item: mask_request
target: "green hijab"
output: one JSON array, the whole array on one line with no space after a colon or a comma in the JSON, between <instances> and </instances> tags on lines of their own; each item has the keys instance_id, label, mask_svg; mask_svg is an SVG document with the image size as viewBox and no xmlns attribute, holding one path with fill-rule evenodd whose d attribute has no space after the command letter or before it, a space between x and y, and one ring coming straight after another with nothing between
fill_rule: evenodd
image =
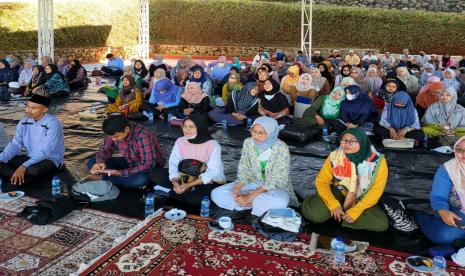
<instances>
[{"instance_id":1,"label":"green hijab","mask_svg":"<svg viewBox=\"0 0 465 276\"><path fill-rule=\"evenodd\" d=\"M346 154L347 158L353 163L357 166L361 163L366 160L370 157L372 153L371 148L372 146L370 141L368 137L365 132L362 129L358 128L348 128L348 129L344 131L341 135L341 139L345 134L351 134L356 137L359 143L360 148L358 152L351 154Z\"/></svg>"},{"instance_id":2,"label":"green hijab","mask_svg":"<svg viewBox=\"0 0 465 276\"><path fill-rule=\"evenodd\" d=\"M343 87L338 86L334 88L330 94L325 96L323 104L321 108L321 113L323 118L326 119L335 119L339 117L340 111L340 107L341 103L345 98L345 92ZM341 96L339 100L334 100L333 97L335 93L336 93L339 92Z\"/></svg>"}]
</instances>

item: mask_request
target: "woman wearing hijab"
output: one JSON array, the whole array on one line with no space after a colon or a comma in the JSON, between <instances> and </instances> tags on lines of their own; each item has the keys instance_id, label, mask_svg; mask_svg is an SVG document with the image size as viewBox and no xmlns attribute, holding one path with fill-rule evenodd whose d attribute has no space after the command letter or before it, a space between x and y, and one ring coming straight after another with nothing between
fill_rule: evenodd
<instances>
[{"instance_id":1,"label":"woman wearing hijab","mask_svg":"<svg viewBox=\"0 0 465 276\"><path fill-rule=\"evenodd\" d=\"M388 176L388 168L385 158L374 149L364 131L358 128L352 128L346 130L341 136L340 147L331 153L326 160L315 181L317 195L306 198L302 204L302 211L305 218L314 223L322 223L332 218L342 223L342 227L380 232L388 229L389 221L385 213L377 204L384 191Z\"/></svg>"},{"instance_id":2,"label":"woman wearing hijab","mask_svg":"<svg viewBox=\"0 0 465 276\"><path fill-rule=\"evenodd\" d=\"M33 66L35 65L35 61L31 59L27 59L24 63L24 67L22 71L20 72L18 82L20 87L19 88L17 92L17 94L25 95L24 94L25 92L27 87L31 80L33 75Z\"/></svg>"},{"instance_id":3,"label":"woman wearing hijab","mask_svg":"<svg viewBox=\"0 0 465 276\"><path fill-rule=\"evenodd\" d=\"M209 111L210 107L210 99L208 95L201 89L199 82L190 82L186 87L185 91L181 94L181 101L179 105L177 110L178 114L177 118L183 118L190 115L194 113L205 113L205 115Z\"/></svg>"},{"instance_id":4,"label":"woman wearing hijab","mask_svg":"<svg viewBox=\"0 0 465 276\"><path fill-rule=\"evenodd\" d=\"M367 93L372 96L377 95L381 88L383 83L382 79L379 76L378 71L375 66L374 68L373 66L368 68L366 75L364 79L366 83L367 87Z\"/></svg>"},{"instance_id":5,"label":"woman wearing hijab","mask_svg":"<svg viewBox=\"0 0 465 276\"><path fill-rule=\"evenodd\" d=\"M376 133L383 139L388 139L401 140L405 138L408 138L420 141L424 139L424 134L421 130L418 114L410 97L405 91L398 91L393 97L390 102L384 107L378 127L376 129Z\"/></svg>"},{"instance_id":6,"label":"woman wearing hijab","mask_svg":"<svg viewBox=\"0 0 465 276\"><path fill-rule=\"evenodd\" d=\"M311 75L307 73L302 73L304 74L300 75L298 80L294 87L293 85L289 93L288 93L290 97L290 104L293 105L295 104L297 97L304 97L309 99L313 102L318 95L315 89L313 88L312 83L312 79Z\"/></svg>"},{"instance_id":7,"label":"woman wearing hijab","mask_svg":"<svg viewBox=\"0 0 465 276\"><path fill-rule=\"evenodd\" d=\"M333 76L329 70L329 66L325 63L323 62L318 65L318 68L320 72L322 77L326 78L329 84L331 85L333 82Z\"/></svg>"},{"instance_id":8,"label":"woman wearing hijab","mask_svg":"<svg viewBox=\"0 0 465 276\"><path fill-rule=\"evenodd\" d=\"M452 68L447 68L444 72L443 76L445 77L443 79L444 89L454 89L457 93L460 89L460 83L456 78L456 74L455 70L451 69Z\"/></svg>"},{"instance_id":9,"label":"woman wearing hijab","mask_svg":"<svg viewBox=\"0 0 465 276\"><path fill-rule=\"evenodd\" d=\"M275 70L273 71L276 71L281 82L285 75L286 76L288 72L288 68L284 60L280 60L276 62Z\"/></svg>"},{"instance_id":10,"label":"woman wearing hijab","mask_svg":"<svg viewBox=\"0 0 465 276\"><path fill-rule=\"evenodd\" d=\"M280 92L280 88L278 83L273 80L266 80L264 84L264 91L259 94L258 109L259 114L263 116L268 116L278 121L282 124L289 124L291 120L287 115L289 114L289 102L284 94Z\"/></svg>"},{"instance_id":11,"label":"woman wearing hijab","mask_svg":"<svg viewBox=\"0 0 465 276\"><path fill-rule=\"evenodd\" d=\"M441 64L442 68L447 68L453 66L454 66L455 62L456 61L452 58L451 58L449 53L447 53L443 55L441 59Z\"/></svg>"},{"instance_id":12,"label":"woman wearing hijab","mask_svg":"<svg viewBox=\"0 0 465 276\"><path fill-rule=\"evenodd\" d=\"M254 82L251 82L242 89L238 90L232 90L229 98L225 107L223 108L216 108L209 112L209 118L217 123L223 122L223 119L227 121L228 125L240 125L244 123L244 120L248 118L253 119L258 116L258 98L257 96L258 92Z\"/></svg>"},{"instance_id":13,"label":"woman wearing hijab","mask_svg":"<svg viewBox=\"0 0 465 276\"><path fill-rule=\"evenodd\" d=\"M350 76L361 89L366 93L368 93L368 89L367 84L365 79L365 75L361 68L354 66L353 65L350 72Z\"/></svg>"},{"instance_id":14,"label":"woman wearing hijab","mask_svg":"<svg viewBox=\"0 0 465 276\"><path fill-rule=\"evenodd\" d=\"M251 210L251 214L258 217L264 214L270 209L286 208L290 204L294 206L298 206L298 202L296 198L290 176L290 155L288 147L284 142L278 139L280 128L277 121L271 118L263 116L255 120L250 131L252 137L245 140L243 144L242 152L238 168L237 181L224 185L213 190L211 196L212 200L219 208L231 211L238 211Z\"/></svg>"},{"instance_id":15,"label":"woman wearing hijab","mask_svg":"<svg viewBox=\"0 0 465 276\"><path fill-rule=\"evenodd\" d=\"M67 76L67 73L71 66L69 59L65 57L63 57L59 59L56 64L58 69L58 70L62 76Z\"/></svg>"},{"instance_id":16,"label":"woman wearing hijab","mask_svg":"<svg viewBox=\"0 0 465 276\"><path fill-rule=\"evenodd\" d=\"M424 70L422 74L421 75L419 82L420 86L425 86L428 82L429 78L435 76L441 78L443 77L442 71L436 71L434 67L435 66L430 63L426 63L424 67Z\"/></svg>"},{"instance_id":17,"label":"woman wearing hijab","mask_svg":"<svg viewBox=\"0 0 465 276\"><path fill-rule=\"evenodd\" d=\"M45 72L45 76L46 82L43 84L35 88L33 92L34 93L40 88L45 89L46 93L52 97L56 97L56 98L69 96L70 88L64 77L58 70L57 66L54 64L49 64L44 67Z\"/></svg>"},{"instance_id":18,"label":"woman wearing hijab","mask_svg":"<svg viewBox=\"0 0 465 276\"><path fill-rule=\"evenodd\" d=\"M71 66L68 71L66 76L71 90L79 89L80 88L88 86L89 80L87 77L87 73L86 69L82 66L78 60L72 60L71 62Z\"/></svg>"},{"instance_id":19,"label":"woman wearing hijab","mask_svg":"<svg viewBox=\"0 0 465 276\"><path fill-rule=\"evenodd\" d=\"M317 68L313 68L310 70L310 74L312 78L312 86L318 94L319 95L328 95L330 92L330 84L326 78L322 76L320 70Z\"/></svg>"},{"instance_id":20,"label":"woman wearing hijab","mask_svg":"<svg viewBox=\"0 0 465 276\"><path fill-rule=\"evenodd\" d=\"M171 78L175 83L176 85L184 87L185 85L186 78L185 74L187 73L187 80L188 78L189 69L188 66L187 61L184 59L179 59L177 62L176 66L172 69L170 74Z\"/></svg>"},{"instance_id":21,"label":"woman wearing hijab","mask_svg":"<svg viewBox=\"0 0 465 276\"><path fill-rule=\"evenodd\" d=\"M346 87L353 85L357 85L358 87L358 85L352 77L344 77L341 81L340 86L345 88Z\"/></svg>"},{"instance_id":22,"label":"woman wearing hijab","mask_svg":"<svg viewBox=\"0 0 465 276\"><path fill-rule=\"evenodd\" d=\"M267 71L268 70L262 69L264 68L260 68L257 71L256 75L255 73L256 82L255 80L255 85L257 88L257 93L260 94L265 91L264 90L265 81L271 79ZM248 85L247 83L246 87Z\"/></svg>"},{"instance_id":23,"label":"woman wearing hijab","mask_svg":"<svg viewBox=\"0 0 465 276\"><path fill-rule=\"evenodd\" d=\"M412 98L414 100L419 90L419 82L417 78L414 75L410 74L410 73L406 67L399 67L396 69L397 79L400 80L405 86L406 90L400 90L402 91L406 91Z\"/></svg>"},{"instance_id":24,"label":"woman wearing hijab","mask_svg":"<svg viewBox=\"0 0 465 276\"><path fill-rule=\"evenodd\" d=\"M220 86L225 76L230 73L230 68L227 63L226 57L224 56L220 56L216 65L212 68L210 73L210 77L212 80L214 88L215 94L219 95L221 92L222 86Z\"/></svg>"},{"instance_id":25,"label":"woman wearing hijab","mask_svg":"<svg viewBox=\"0 0 465 276\"><path fill-rule=\"evenodd\" d=\"M37 65L32 68L32 76L30 81L28 84L24 93L24 96L27 96L31 95L35 88L39 87L40 86L46 82L45 73L44 69L41 65Z\"/></svg>"},{"instance_id":26,"label":"woman wearing hijab","mask_svg":"<svg viewBox=\"0 0 465 276\"><path fill-rule=\"evenodd\" d=\"M455 143L458 138L465 135L465 108L457 103L457 93L452 89L447 90L443 90L440 94L438 102L432 104L427 110L422 120L423 126L422 128L424 133L429 137L435 137L439 138L439 142L443 145L449 146Z\"/></svg>"},{"instance_id":27,"label":"woman wearing hijab","mask_svg":"<svg viewBox=\"0 0 465 276\"><path fill-rule=\"evenodd\" d=\"M335 87L332 92L328 95L318 97L312 104L309 108L307 108L303 114L303 118L294 119L293 123L300 127L306 128L321 127L331 125L331 121L339 119L340 113L340 108L341 104L345 99L345 92L343 87Z\"/></svg>"},{"instance_id":28,"label":"woman wearing hijab","mask_svg":"<svg viewBox=\"0 0 465 276\"><path fill-rule=\"evenodd\" d=\"M430 82L426 85L426 89L417 95L416 100L416 104L417 108L420 118L424 115L429 106L430 106L434 103L439 101L439 96L442 90L444 90L444 86L442 82L438 81L440 82Z\"/></svg>"},{"instance_id":29,"label":"woman wearing hijab","mask_svg":"<svg viewBox=\"0 0 465 276\"><path fill-rule=\"evenodd\" d=\"M384 88L379 91L377 95L375 95L373 101L375 105L376 110L380 112L381 112L386 105L390 103L394 95L399 91L398 88L398 82L394 79L387 79L385 83L384 84Z\"/></svg>"},{"instance_id":30,"label":"woman wearing hijab","mask_svg":"<svg viewBox=\"0 0 465 276\"><path fill-rule=\"evenodd\" d=\"M213 92L213 87L211 79L209 77L201 66L197 65L195 65L190 69L191 75L190 79L186 82L186 85L190 83L191 82L196 82L200 84L202 91L206 93L209 96L211 96Z\"/></svg>"},{"instance_id":31,"label":"woman wearing hijab","mask_svg":"<svg viewBox=\"0 0 465 276\"><path fill-rule=\"evenodd\" d=\"M239 73L241 77L241 82L245 85L248 83L256 81L255 80L254 73L252 72L251 67L247 62L242 62L241 65L240 71Z\"/></svg>"},{"instance_id":32,"label":"woman wearing hijab","mask_svg":"<svg viewBox=\"0 0 465 276\"><path fill-rule=\"evenodd\" d=\"M166 195L178 201L197 207L200 206L201 201L204 196L209 196L212 190L225 182L224 170L221 155L221 147L219 143L212 138L208 132L208 119L201 114L196 113L186 117L183 122L182 129L184 136L177 139L171 152L169 160L169 166L168 170L163 168L154 168L149 174L151 181L156 184L172 190ZM190 182L185 182L181 179L182 175L178 168L180 162L187 159L193 159L206 165L206 170L202 173L194 180Z\"/></svg>"},{"instance_id":33,"label":"woman wearing hijab","mask_svg":"<svg viewBox=\"0 0 465 276\"><path fill-rule=\"evenodd\" d=\"M461 137L454 145L455 158L452 159L440 166L434 177L432 188L429 199L431 206L434 211L434 215L423 213L417 213L416 218L419 225L426 237L435 244L444 245L453 245L455 240L461 240L465 239L465 231L459 228L465 220L465 137Z\"/></svg>"},{"instance_id":34,"label":"woman wearing hijab","mask_svg":"<svg viewBox=\"0 0 465 276\"><path fill-rule=\"evenodd\" d=\"M270 64L269 62L264 62L264 60L263 59L262 64L260 67L268 72L269 78L274 80L279 84L281 83L281 79L280 79L277 71L273 70L273 68Z\"/></svg>"},{"instance_id":35,"label":"woman wearing hijab","mask_svg":"<svg viewBox=\"0 0 465 276\"><path fill-rule=\"evenodd\" d=\"M374 106L373 102L363 90L359 86L353 85L345 88L346 96L346 100L342 102L340 109L340 120L333 120L332 125L334 129L337 133L341 133L348 128L354 128L359 127L363 129L368 132L371 132L373 130L374 122L376 115L376 110Z\"/></svg>"},{"instance_id":36,"label":"woman wearing hijab","mask_svg":"<svg viewBox=\"0 0 465 276\"><path fill-rule=\"evenodd\" d=\"M136 60L134 63L133 68L134 76L137 82L138 79L142 80L142 87L148 88L148 83L145 81L147 76L149 73L143 61L141 60Z\"/></svg>"},{"instance_id":37,"label":"woman wearing hijab","mask_svg":"<svg viewBox=\"0 0 465 276\"><path fill-rule=\"evenodd\" d=\"M117 97L115 103L108 105L108 113L121 113L125 114L132 113L140 111L143 104L143 99L142 92L136 86L134 77L130 76L124 76L121 81L122 87L119 92Z\"/></svg>"},{"instance_id":38,"label":"woman wearing hijab","mask_svg":"<svg viewBox=\"0 0 465 276\"><path fill-rule=\"evenodd\" d=\"M290 95L291 93L291 89L294 88L299 80L299 69L297 66L293 65L288 68L288 72L286 76L284 76L282 80L280 85L283 92Z\"/></svg>"},{"instance_id":39,"label":"woman wearing hijab","mask_svg":"<svg viewBox=\"0 0 465 276\"><path fill-rule=\"evenodd\" d=\"M144 115L149 118L150 114L147 113L153 112L153 118L159 117L162 119L168 118L168 114L176 114L178 105L179 105L181 98L182 88L179 87L173 84L167 77L156 82L155 86L151 92L150 97L148 102L143 105Z\"/></svg>"},{"instance_id":40,"label":"woman wearing hijab","mask_svg":"<svg viewBox=\"0 0 465 276\"><path fill-rule=\"evenodd\" d=\"M0 60L0 86L3 86L8 87L8 83L13 82L17 81L18 77L10 67L10 64L4 59L2 60Z\"/></svg>"},{"instance_id":41,"label":"woman wearing hijab","mask_svg":"<svg viewBox=\"0 0 465 276\"><path fill-rule=\"evenodd\" d=\"M162 68L157 68L154 72L150 79L149 87L147 91L146 92L146 97L151 94L152 91L157 81L158 81L165 78L170 78L166 75L166 71Z\"/></svg>"},{"instance_id":42,"label":"woman wearing hijab","mask_svg":"<svg viewBox=\"0 0 465 276\"><path fill-rule=\"evenodd\" d=\"M170 78L169 76L169 72L168 67L164 62L163 57L159 54L157 54L152 62L149 67L149 74L150 78L154 76L155 71L158 69L163 69L165 72L167 77Z\"/></svg>"},{"instance_id":43,"label":"woman wearing hijab","mask_svg":"<svg viewBox=\"0 0 465 276\"><path fill-rule=\"evenodd\" d=\"M340 70L340 74L339 74L336 76L334 85L335 87L340 86L342 86L342 80L347 77L350 77L350 73L351 67L350 65L343 65Z\"/></svg>"},{"instance_id":44,"label":"woman wearing hijab","mask_svg":"<svg viewBox=\"0 0 465 276\"><path fill-rule=\"evenodd\" d=\"M221 97L225 104L227 104L230 97L234 91L238 91L243 90L244 86L240 81L240 75L237 73L230 73L229 76L228 80L223 86L222 93Z\"/></svg>"}]
</instances>

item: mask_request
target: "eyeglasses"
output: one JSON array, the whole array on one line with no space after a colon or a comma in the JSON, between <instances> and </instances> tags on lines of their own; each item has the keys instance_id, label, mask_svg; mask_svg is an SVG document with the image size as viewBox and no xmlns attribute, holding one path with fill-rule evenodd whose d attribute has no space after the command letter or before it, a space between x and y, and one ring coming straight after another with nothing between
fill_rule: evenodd
<instances>
[{"instance_id":1,"label":"eyeglasses","mask_svg":"<svg viewBox=\"0 0 465 276\"><path fill-rule=\"evenodd\" d=\"M196 126L194 125L183 125L182 128L184 130L195 130L196 128Z\"/></svg>"},{"instance_id":2,"label":"eyeglasses","mask_svg":"<svg viewBox=\"0 0 465 276\"><path fill-rule=\"evenodd\" d=\"M251 135L254 136L266 136L267 134L266 132L262 131L250 130Z\"/></svg>"},{"instance_id":3,"label":"eyeglasses","mask_svg":"<svg viewBox=\"0 0 465 276\"><path fill-rule=\"evenodd\" d=\"M354 145L359 144L358 140L357 140L341 139L340 142L342 144Z\"/></svg>"},{"instance_id":4,"label":"eyeglasses","mask_svg":"<svg viewBox=\"0 0 465 276\"><path fill-rule=\"evenodd\" d=\"M464 154L465 153L465 149L463 148L458 147L454 149L454 152L460 154Z\"/></svg>"}]
</instances>

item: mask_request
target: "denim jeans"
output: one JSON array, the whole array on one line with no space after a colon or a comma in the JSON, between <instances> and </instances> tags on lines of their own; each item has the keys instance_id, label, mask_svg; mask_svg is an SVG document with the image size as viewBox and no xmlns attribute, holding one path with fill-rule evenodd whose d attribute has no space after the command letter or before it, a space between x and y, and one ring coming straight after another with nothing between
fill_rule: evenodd
<instances>
[{"instance_id":1,"label":"denim jeans","mask_svg":"<svg viewBox=\"0 0 465 276\"><path fill-rule=\"evenodd\" d=\"M443 245L452 245L455 240L460 239L465 239L465 231L457 227L450 226L446 224L442 221L441 217L437 215L432 215L424 213L417 213L416 218L419 225L423 232L429 240L436 244ZM454 207L450 207L450 211L454 212L458 216L465 222L465 215L459 209Z\"/></svg>"},{"instance_id":2,"label":"denim jeans","mask_svg":"<svg viewBox=\"0 0 465 276\"><path fill-rule=\"evenodd\" d=\"M132 175L126 176L109 176L104 174L102 177L103 180L109 180L113 185L120 186L130 188L135 188L144 186L151 183L147 172L139 172ZM112 157L105 162L107 169L119 170L128 168L128 165L126 161L123 157ZM96 158L94 157L89 159L87 165L90 170L96 162Z\"/></svg>"}]
</instances>

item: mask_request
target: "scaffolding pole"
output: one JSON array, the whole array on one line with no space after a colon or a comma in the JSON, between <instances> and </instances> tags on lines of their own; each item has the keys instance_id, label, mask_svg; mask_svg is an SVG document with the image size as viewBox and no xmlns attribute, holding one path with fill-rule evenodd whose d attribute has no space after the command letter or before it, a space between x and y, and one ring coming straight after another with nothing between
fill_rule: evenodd
<instances>
[{"instance_id":1,"label":"scaffolding pole","mask_svg":"<svg viewBox=\"0 0 465 276\"><path fill-rule=\"evenodd\" d=\"M54 25L53 16L53 0L38 0L38 57L39 61L43 56L49 56L54 60Z\"/></svg>"},{"instance_id":2,"label":"scaffolding pole","mask_svg":"<svg viewBox=\"0 0 465 276\"><path fill-rule=\"evenodd\" d=\"M301 49L303 52L305 54L310 58L312 54L312 18L313 0L302 0L301 3Z\"/></svg>"},{"instance_id":3,"label":"scaffolding pole","mask_svg":"<svg viewBox=\"0 0 465 276\"><path fill-rule=\"evenodd\" d=\"M149 57L150 46L149 39L149 0L139 0L140 11L139 28L139 36L140 58L142 59L148 59Z\"/></svg>"}]
</instances>

